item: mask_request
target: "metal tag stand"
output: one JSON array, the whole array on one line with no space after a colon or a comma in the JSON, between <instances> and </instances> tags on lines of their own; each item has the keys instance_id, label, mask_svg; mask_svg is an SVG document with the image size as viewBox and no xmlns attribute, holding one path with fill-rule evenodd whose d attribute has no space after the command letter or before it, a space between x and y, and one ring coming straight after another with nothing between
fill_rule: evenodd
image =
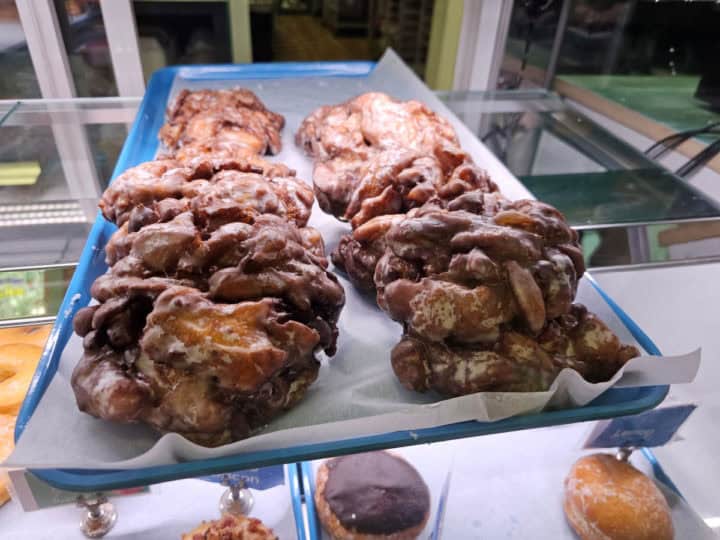
<instances>
[{"instance_id":1,"label":"metal tag stand","mask_svg":"<svg viewBox=\"0 0 720 540\"><path fill-rule=\"evenodd\" d=\"M229 488L223 494L220 499L219 508L221 514L227 513L238 516L243 515L248 515L254 504L254 498L250 490L247 489L245 480L241 479L237 481L231 480L230 476L225 475L221 484Z\"/></svg>"},{"instance_id":2,"label":"metal tag stand","mask_svg":"<svg viewBox=\"0 0 720 540\"><path fill-rule=\"evenodd\" d=\"M89 499L82 495L78 496L76 502L78 507L85 508L85 512L80 523L80 529L87 538L100 538L106 535L114 526L117 520L118 514L113 504L109 502L106 496L102 494L96 494L95 499Z\"/></svg>"}]
</instances>

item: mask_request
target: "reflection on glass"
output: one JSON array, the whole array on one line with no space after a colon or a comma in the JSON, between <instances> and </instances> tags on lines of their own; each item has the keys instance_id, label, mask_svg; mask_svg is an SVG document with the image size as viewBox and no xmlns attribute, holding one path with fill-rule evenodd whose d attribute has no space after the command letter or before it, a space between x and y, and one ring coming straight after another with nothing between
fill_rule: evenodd
<instances>
[{"instance_id":1,"label":"reflection on glass","mask_svg":"<svg viewBox=\"0 0 720 540\"><path fill-rule=\"evenodd\" d=\"M52 268L43 270L18 271L0 272L0 321L11 319L20 319L36 317L56 316L73 272L73 268Z\"/></svg>"},{"instance_id":2,"label":"reflection on glass","mask_svg":"<svg viewBox=\"0 0 720 540\"><path fill-rule=\"evenodd\" d=\"M419 75L424 76L435 4L434 0L350 0L334 1L256 0L248 3L253 62L287 61L322 61L377 60L385 49L391 46ZM191 2L136 0L133 4L139 37L141 59L146 80L153 71L168 65L237 62L233 45L244 31L241 18L235 17L231 2Z\"/></svg>"},{"instance_id":3,"label":"reflection on glass","mask_svg":"<svg viewBox=\"0 0 720 540\"><path fill-rule=\"evenodd\" d=\"M114 96L118 94L106 35L102 15L100 9L99 0L66 0L62 3L56 2L58 14L58 21L68 56L69 63L76 89L76 95L80 97L109 96Z\"/></svg>"},{"instance_id":4,"label":"reflection on glass","mask_svg":"<svg viewBox=\"0 0 720 540\"><path fill-rule=\"evenodd\" d=\"M52 101L39 103L22 103L7 114L0 128L0 138L7 143L0 146L0 269L45 265L54 265L77 262L97 212L97 199L109 180L127 134L127 124L134 116L137 101L118 99L112 102L102 101L102 108L93 100Z\"/></svg>"},{"instance_id":5,"label":"reflection on glass","mask_svg":"<svg viewBox=\"0 0 720 540\"><path fill-rule=\"evenodd\" d=\"M133 5L139 37L139 47L143 69L146 80L156 70L169 65L181 64L226 63L232 62L231 32L235 31L230 20L228 2L179 2L135 1Z\"/></svg>"},{"instance_id":6,"label":"reflection on glass","mask_svg":"<svg viewBox=\"0 0 720 540\"><path fill-rule=\"evenodd\" d=\"M616 223L630 223L667 220L677 220L718 216L720 212L716 205L701 196L687 185L681 182L672 174L655 169L648 170L614 171L595 173L522 176L521 180L536 197L561 209L571 223L577 225Z\"/></svg>"},{"instance_id":7,"label":"reflection on glass","mask_svg":"<svg viewBox=\"0 0 720 540\"><path fill-rule=\"evenodd\" d=\"M4 74L0 78L0 99L39 98L41 94L28 49L18 13L14 0L0 0L0 72Z\"/></svg>"}]
</instances>

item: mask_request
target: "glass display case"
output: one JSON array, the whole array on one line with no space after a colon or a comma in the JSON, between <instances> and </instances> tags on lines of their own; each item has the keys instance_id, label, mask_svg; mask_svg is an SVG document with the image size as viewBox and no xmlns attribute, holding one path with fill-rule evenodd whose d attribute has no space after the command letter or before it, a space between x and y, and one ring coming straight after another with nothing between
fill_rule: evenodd
<instances>
[{"instance_id":1,"label":"glass display case","mask_svg":"<svg viewBox=\"0 0 720 540\"><path fill-rule=\"evenodd\" d=\"M153 157L168 98L180 88L242 84L273 100L287 120L285 146L301 118L292 103L317 103L320 93L368 90L359 80L374 68L370 62L301 63L168 68L155 77L164 84L162 96L27 100L11 87L0 104L0 388L19 376L32 388L25 404L0 402L0 431L28 437L20 468L10 471L14 501L0 508L0 538L79 537L78 517L85 535L144 539L178 537L215 518L226 529L238 523L220 514L256 516L280 538L325 539L350 529L386 536L407 528L417 538L577 538L578 518L568 511L572 465L597 452L643 484L648 491L633 498L656 503L665 529L654 537L709 539L720 529L720 509L712 487L720 469L714 425L718 404L714 356L720 348L712 326L720 293L713 284L720 266L720 203L685 175L674 173L597 122L588 109L625 121L629 109L675 132L706 121L705 108L688 95L699 75L690 53L663 55L657 51L671 43L692 43L679 33L659 41L653 54L643 56L643 38L629 48L629 35L645 36L650 2L525 2L497 10L500 23L510 25L499 91L453 90L430 93L411 73L407 86L391 81L381 88L450 109L475 145L494 172L520 181L515 187L558 208L578 235L580 254L591 273L570 297L597 312L626 343L638 344L646 362L662 362L674 380L646 379L641 365L613 388L561 382L531 406L509 393L489 392L482 417L476 414L477 402L458 401L462 422L442 406L446 396L415 393L412 403L402 401L411 390L373 370L380 356L389 374L387 338L396 338L390 319L379 320L373 297L345 287L344 341L334 365L322 355L321 377L308 396L315 401L284 424L243 441L242 449L204 448L174 433L162 439L147 426L96 421L78 411L74 366L94 354L94 311L86 334L73 335L72 315L88 300L91 280L106 270L104 248L115 227L98 217L97 203L120 164L132 165ZM137 26L144 75L164 65L246 60L375 59L385 44L394 46L415 74L448 82L447 58L461 70L463 55L488 45L481 39L468 44L467 20L477 21L477 6L421 0L233 2L137 0L128 12ZM64 2L53 5L78 96L122 94L122 63L105 27L108 1ZM22 69L17 79L39 97L26 49L7 38L0 62ZM124 349L117 376L131 380L140 339ZM203 327L216 340L231 339L237 315L220 328ZM285 390L276 381L255 394L224 400L265 399ZM177 398L205 404L206 394L178 384ZM272 78L298 77L290 101ZM690 145L713 146L713 130L690 137ZM664 97L657 102L644 92L650 76ZM657 418L635 414L664 402ZM88 422L64 423L68 409ZM79 436L89 432L104 441L96 446ZM417 413L411 428L399 421ZM667 88L678 98L667 107ZM202 326L202 317L190 318L187 324ZM705 7L708 20L717 15L715 8ZM641 64L651 73L631 73ZM373 516L363 512L378 500ZM708 349L700 363L699 343ZM604 419L621 415L618 425ZM9 8L6 22L17 18Z\"/></svg>"},{"instance_id":2,"label":"glass display case","mask_svg":"<svg viewBox=\"0 0 720 540\"><path fill-rule=\"evenodd\" d=\"M717 255L706 247L674 254L671 247L694 242L682 237L682 231L720 218L716 204L612 135L554 95L537 91L439 93L440 97L534 194L557 205L581 233L585 258L595 269L620 266L628 268ZM138 109L139 99L107 99L7 103L0 132L21 138L25 135L36 144L16 144L6 150L10 165L3 204L14 205L5 226L10 235L3 236L4 267L2 316L5 326L45 321L56 313L88 229L96 217L95 206ZM513 531L520 537L535 524L523 507L532 508L540 500L562 498L562 481L574 461L590 451L578 451L579 442L591 429L587 423L567 427L471 439L396 451L416 467L429 487L431 500L423 534L436 538L494 534L498 531ZM119 511L118 523L109 537L131 531L149 538L188 528L192 522L214 517L214 512L204 506L179 517L172 502L205 490L219 496L224 492L219 487L205 488L208 480L189 480L157 485L127 499L110 496ZM323 538L323 529L313 495L319 463L288 464L283 487L251 492L260 505L249 513L261 518L285 537ZM659 482L679 531L691 531L701 539L709 530L699 515L681 499L650 454L635 453L633 464ZM27 472L15 484L28 486L23 504L45 506L48 500L75 500L77 493L47 495L48 486ZM497 490L497 506L467 519L475 484L462 481L473 476L487 478L488 489ZM527 455L512 449L531 447L555 457L528 490L521 479L541 472ZM557 503L546 521L549 537L573 536ZM519 498L500 487L510 481L499 472L510 457L518 471L516 489L525 494ZM58 508L52 511L63 527L74 530L77 513ZM14 515L10 531L28 530L32 527L14 508ZM281 517L265 509L280 501L294 512ZM93 171L92 182L75 186L73 173ZM484 453L503 462L476 464L467 457ZM34 230L46 242L33 251L27 247ZM615 177L638 196L619 197ZM158 516L167 516L171 524L159 531L155 524ZM61 136L69 133L81 143L68 148ZM515 501L514 512L508 512L500 494ZM125 515L145 515L131 525ZM90 497L90 514L100 508ZM151 517L139 507L152 505ZM661 244L675 234L676 244ZM603 213L598 211L600 199L606 201ZM240 478L251 478L251 473L238 472Z\"/></svg>"},{"instance_id":3,"label":"glass display case","mask_svg":"<svg viewBox=\"0 0 720 540\"><path fill-rule=\"evenodd\" d=\"M111 98L94 100L7 102L0 109L0 168L2 181L0 187L0 296L5 299L0 308L0 326L37 323L54 319L97 212L97 201L109 178L137 109L138 99Z\"/></svg>"}]
</instances>

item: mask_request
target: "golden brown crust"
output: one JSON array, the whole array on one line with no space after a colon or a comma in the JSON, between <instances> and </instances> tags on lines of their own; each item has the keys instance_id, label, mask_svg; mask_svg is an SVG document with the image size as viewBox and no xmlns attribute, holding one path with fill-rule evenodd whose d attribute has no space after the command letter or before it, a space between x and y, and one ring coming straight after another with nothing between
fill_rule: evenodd
<instances>
[{"instance_id":1,"label":"golden brown crust","mask_svg":"<svg viewBox=\"0 0 720 540\"><path fill-rule=\"evenodd\" d=\"M623 345L604 323L580 305L574 304L570 313L549 322L543 332L536 337L511 328L503 329L495 340L490 343L470 345L431 340L413 333L406 333L390 354L394 372L402 384L410 389L423 392L432 389L444 395L454 396L483 391L544 391L548 389L560 371L565 368L575 369L587 380L594 383L609 380L629 359L639 355L634 346Z\"/></svg>"},{"instance_id":2,"label":"golden brown crust","mask_svg":"<svg viewBox=\"0 0 720 540\"><path fill-rule=\"evenodd\" d=\"M290 219L301 227L307 223L314 199L312 191L305 182L294 177L295 172L282 165L272 164L255 157L249 157L238 160L215 159L211 160L196 160L187 164L171 159L163 159L147 162L127 170L115 179L102 196L99 205L105 218L122 227L129 219L132 212L139 207L157 210L165 210L177 213L188 209L195 205L210 217L231 210L245 222L251 222L252 218L262 213L271 213ZM140 227L132 226L133 231Z\"/></svg>"},{"instance_id":3,"label":"golden brown crust","mask_svg":"<svg viewBox=\"0 0 720 540\"><path fill-rule=\"evenodd\" d=\"M9 328L3 328L0 332L0 346L10 344L21 343L35 345L42 348L45 344L52 328L51 324L46 325L25 326Z\"/></svg>"},{"instance_id":4,"label":"golden brown crust","mask_svg":"<svg viewBox=\"0 0 720 540\"><path fill-rule=\"evenodd\" d=\"M628 463L620 461L608 454L594 454L579 459L572 467L565 481L564 509L569 523L582 540L672 540L675 535L667 501L653 481Z\"/></svg>"},{"instance_id":5,"label":"golden brown crust","mask_svg":"<svg viewBox=\"0 0 720 540\"><path fill-rule=\"evenodd\" d=\"M220 519L208 522L204 522L191 531L182 535L182 540L278 540L278 538L271 529L266 526L259 520L255 518L244 516L237 516L230 514L225 514Z\"/></svg>"},{"instance_id":6,"label":"golden brown crust","mask_svg":"<svg viewBox=\"0 0 720 540\"><path fill-rule=\"evenodd\" d=\"M39 360L42 353L42 347L26 343L13 343L0 346L0 414L17 414L27 391Z\"/></svg>"},{"instance_id":7,"label":"golden brown crust","mask_svg":"<svg viewBox=\"0 0 720 540\"><path fill-rule=\"evenodd\" d=\"M320 348L333 355L337 336L337 321L345 296L335 277L327 272L320 239L314 230L304 232L276 215L260 215L252 225L240 222L223 225L206 237L198 232L191 214L184 213L165 223L153 223L117 239L110 272L99 277L90 291L102 304L81 309L74 319L74 330L83 337L85 354L73 373L72 383L80 409L99 417L123 422L144 421L162 431L175 431L201 444L217 445L244 437L299 401L317 376L319 365L313 354Z\"/></svg>"},{"instance_id":8,"label":"golden brown crust","mask_svg":"<svg viewBox=\"0 0 720 540\"><path fill-rule=\"evenodd\" d=\"M15 414L10 415L6 414L0 414L0 462L4 461L12 452L14 445L14 431L16 420ZM0 507L10 499L9 482L9 477L4 471L0 471Z\"/></svg>"},{"instance_id":9,"label":"golden brown crust","mask_svg":"<svg viewBox=\"0 0 720 540\"><path fill-rule=\"evenodd\" d=\"M562 251L564 245L576 247L576 234L559 215L546 216L535 208L539 207L544 211L546 205L532 201L508 202L502 211L491 217L460 211L424 209L394 224L385 235L386 251L376 266L375 283L378 289L378 303L394 319L405 323L411 331L435 341L451 338L459 343L491 342L495 340L502 325L511 323L523 326L534 336L540 333L547 321L568 312L576 291L578 279L584 270ZM512 214L514 220L508 224L507 214Z\"/></svg>"},{"instance_id":10,"label":"golden brown crust","mask_svg":"<svg viewBox=\"0 0 720 540\"><path fill-rule=\"evenodd\" d=\"M427 523L429 516L429 511L425 516L422 522L418 525L405 530L390 534L369 534L359 533L345 528L332 511L324 495L329 472L328 468L326 464L322 464L318 469L316 475L316 482L314 498L317 513L323 527L334 540L413 540L417 538L424 529Z\"/></svg>"},{"instance_id":11,"label":"golden brown crust","mask_svg":"<svg viewBox=\"0 0 720 540\"><path fill-rule=\"evenodd\" d=\"M469 191L494 192L497 188L484 171L475 165L469 155L460 149L458 139L449 123L419 102L394 100L385 94L370 92L338 105L321 107L304 120L296 135L296 143L316 159L313 182L319 205L325 211L358 227L374 217L405 212L434 200L447 202Z\"/></svg>"},{"instance_id":12,"label":"golden brown crust","mask_svg":"<svg viewBox=\"0 0 720 540\"><path fill-rule=\"evenodd\" d=\"M119 226L106 245L106 261L111 269L92 284L91 293L100 304L80 309L73 321L74 330L83 338L84 352L70 380L80 409L97 417L124 422L144 422L163 432L177 432L202 445L218 445L244 438L299 401L316 378L320 367L315 352L334 354L344 293L335 276L328 273L323 240L318 231L306 227L314 200L312 189L285 165L266 162L256 154L279 152L284 117L271 111L250 90L238 89L181 91L167 111L168 121L158 134L165 147L165 156L124 171L105 191L99 205L104 217Z\"/></svg>"},{"instance_id":13,"label":"golden brown crust","mask_svg":"<svg viewBox=\"0 0 720 540\"><path fill-rule=\"evenodd\" d=\"M215 90L205 89L196 91L182 90L167 111L168 121L159 131L159 138L170 152L177 152L176 157L181 160L188 159L219 150L235 157L248 154L278 153L281 148L280 131L284 125L284 117L267 109L257 96L249 90L240 88L226 90Z\"/></svg>"}]
</instances>

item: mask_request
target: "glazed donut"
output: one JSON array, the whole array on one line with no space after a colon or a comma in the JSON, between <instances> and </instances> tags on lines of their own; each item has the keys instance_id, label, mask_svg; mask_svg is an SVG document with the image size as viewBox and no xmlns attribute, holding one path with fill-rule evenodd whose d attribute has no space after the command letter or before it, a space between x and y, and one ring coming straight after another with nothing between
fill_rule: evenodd
<instances>
[{"instance_id":1,"label":"glazed donut","mask_svg":"<svg viewBox=\"0 0 720 540\"><path fill-rule=\"evenodd\" d=\"M574 464L565 480L564 509L569 523L582 540L672 540L675 535L667 501L653 481L628 463L607 454L595 454L583 457Z\"/></svg>"},{"instance_id":2,"label":"glazed donut","mask_svg":"<svg viewBox=\"0 0 720 540\"><path fill-rule=\"evenodd\" d=\"M430 508L430 494L427 486L415 468L401 457L391 453L380 451L333 458L322 465L317 472L315 498L318 515L323 526L334 540L412 540L418 538L428 521Z\"/></svg>"},{"instance_id":3,"label":"glazed donut","mask_svg":"<svg viewBox=\"0 0 720 540\"><path fill-rule=\"evenodd\" d=\"M14 447L14 439L13 435L16 421L16 417L13 415L0 414L0 463L4 461L11 453ZM10 499L9 486L9 479L6 473L2 472L0 475L0 507Z\"/></svg>"},{"instance_id":4,"label":"glazed donut","mask_svg":"<svg viewBox=\"0 0 720 540\"><path fill-rule=\"evenodd\" d=\"M0 345L0 413L7 414L16 414L24 398L42 352L42 348L36 345L20 343Z\"/></svg>"},{"instance_id":5,"label":"glazed donut","mask_svg":"<svg viewBox=\"0 0 720 540\"><path fill-rule=\"evenodd\" d=\"M22 343L34 345L40 347L44 347L53 325L37 325L35 326L23 326L4 329L0 330L0 346L9 344Z\"/></svg>"}]
</instances>

